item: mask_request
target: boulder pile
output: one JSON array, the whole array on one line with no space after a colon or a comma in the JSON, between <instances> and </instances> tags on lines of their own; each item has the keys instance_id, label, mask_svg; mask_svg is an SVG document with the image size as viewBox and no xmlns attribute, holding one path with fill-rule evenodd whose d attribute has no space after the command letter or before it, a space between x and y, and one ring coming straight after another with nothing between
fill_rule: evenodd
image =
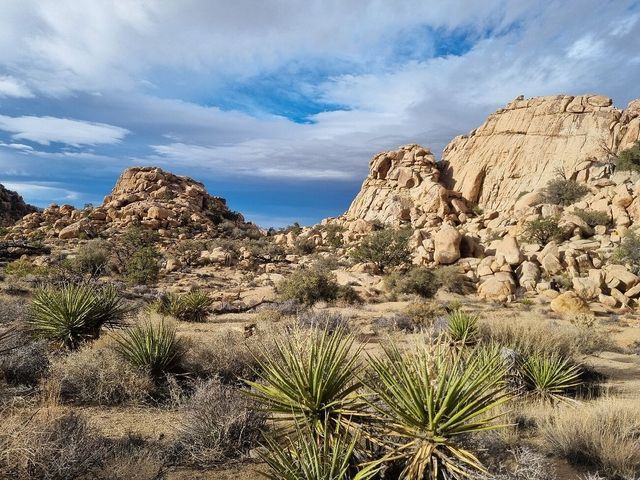
<instances>
[{"instance_id":1,"label":"boulder pile","mask_svg":"<svg viewBox=\"0 0 640 480\"><path fill-rule=\"evenodd\" d=\"M175 175L156 167L135 167L124 170L109 196L105 197L102 205L81 210L68 205L52 205L42 211L27 215L9 230L8 239L41 237L65 240L81 238L91 238L100 234L116 233L134 224L157 232L163 238L205 238L221 236L228 230L257 231L257 227L245 221L241 214L229 210L224 199L207 194L203 184L187 177Z\"/></svg>"},{"instance_id":2,"label":"boulder pile","mask_svg":"<svg viewBox=\"0 0 640 480\"><path fill-rule=\"evenodd\" d=\"M7 189L2 185L0 185L0 227L5 227L11 225L26 215L37 211L36 207L26 204L21 196L15 192Z\"/></svg>"}]
</instances>

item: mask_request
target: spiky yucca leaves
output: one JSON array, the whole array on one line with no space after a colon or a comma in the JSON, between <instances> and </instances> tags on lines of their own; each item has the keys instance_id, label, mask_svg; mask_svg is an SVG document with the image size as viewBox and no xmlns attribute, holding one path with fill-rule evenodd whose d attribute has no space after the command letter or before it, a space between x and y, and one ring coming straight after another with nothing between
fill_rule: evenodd
<instances>
[{"instance_id":1,"label":"spiky yucca leaves","mask_svg":"<svg viewBox=\"0 0 640 480\"><path fill-rule=\"evenodd\" d=\"M146 370L156 378L166 372L170 371L178 359L181 347L175 327L162 321L155 323L148 320L128 328L124 332L114 334L114 339L116 343L116 351L127 361L134 366Z\"/></svg>"},{"instance_id":2,"label":"spiky yucca leaves","mask_svg":"<svg viewBox=\"0 0 640 480\"><path fill-rule=\"evenodd\" d=\"M84 341L97 338L102 327L112 327L119 326L126 316L129 310L124 304L116 289L112 285L100 288L89 284L65 284L59 287L53 286L45 286L35 291L27 322L30 329L36 336L59 342L63 346L74 350Z\"/></svg>"},{"instance_id":3,"label":"spiky yucca leaves","mask_svg":"<svg viewBox=\"0 0 640 480\"><path fill-rule=\"evenodd\" d=\"M358 465L354 457L358 439L357 435L347 435L338 431L331 435L326 435L319 437L307 426L303 427L296 425L295 430L295 435L286 438L284 442L269 436L265 437L266 441L267 451L262 457L270 470L263 475L272 480L365 480L373 478L379 469L379 462L367 465Z\"/></svg>"},{"instance_id":4,"label":"spiky yucca leaves","mask_svg":"<svg viewBox=\"0 0 640 480\"><path fill-rule=\"evenodd\" d=\"M354 347L355 336L340 326L331 332L315 327L283 337L282 343L275 343L275 350L260 352L256 357L262 382L247 382L252 388L250 395L260 402L268 413L290 424L307 425L319 435L324 436L326 424L333 430L339 425L345 426L352 420L352 416L362 414L363 401L358 391L361 385L358 377L361 367L357 359L362 347Z\"/></svg>"},{"instance_id":5,"label":"spiky yucca leaves","mask_svg":"<svg viewBox=\"0 0 640 480\"><path fill-rule=\"evenodd\" d=\"M479 316L467 313L459 309L451 311L447 317L447 330L449 335L454 342L464 344L472 344L476 342L479 330L478 327L478 317Z\"/></svg>"},{"instance_id":6,"label":"spiky yucca leaves","mask_svg":"<svg viewBox=\"0 0 640 480\"><path fill-rule=\"evenodd\" d=\"M459 436L500 428L495 421L500 415L496 409L509 399L505 387L504 363L497 350L472 350L453 355L446 344L437 344L422 346L411 352L403 353L393 344L385 348L385 354L381 357L371 357L370 363L374 374L366 384L375 395L370 404L378 413L381 431L377 438L388 436L391 440L385 445L390 451L386 458L390 461L399 462L404 466L399 478L411 480L476 478L484 469L477 457L457 443Z\"/></svg>"},{"instance_id":7,"label":"spiky yucca leaves","mask_svg":"<svg viewBox=\"0 0 640 480\"><path fill-rule=\"evenodd\" d=\"M162 315L169 315L183 321L200 322L204 322L209 314L213 301L207 293L198 290L194 290L184 294L180 294L168 292L162 295L157 301L150 305L150 309Z\"/></svg>"},{"instance_id":8,"label":"spiky yucca leaves","mask_svg":"<svg viewBox=\"0 0 640 480\"><path fill-rule=\"evenodd\" d=\"M545 401L568 400L566 394L572 389L577 387L582 383L580 379L582 371L579 367L573 364L567 359L557 354L531 353L524 361L522 367L523 374L527 389L531 395Z\"/></svg>"}]
</instances>

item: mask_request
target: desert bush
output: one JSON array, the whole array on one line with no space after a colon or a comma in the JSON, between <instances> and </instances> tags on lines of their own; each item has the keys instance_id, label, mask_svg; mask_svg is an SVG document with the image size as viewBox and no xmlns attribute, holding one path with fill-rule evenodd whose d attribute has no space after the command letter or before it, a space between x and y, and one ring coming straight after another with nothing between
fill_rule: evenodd
<instances>
[{"instance_id":1,"label":"desert bush","mask_svg":"<svg viewBox=\"0 0 640 480\"><path fill-rule=\"evenodd\" d=\"M4 272L6 275L10 275L16 278L23 278L31 275L39 277L47 275L49 271L46 267L34 265L32 262L26 259L17 259L7 264L4 268Z\"/></svg>"},{"instance_id":2,"label":"desert bush","mask_svg":"<svg viewBox=\"0 0 640 480\"><path fill-rule=\"evenodd\" d=\"M590 191L587 186L574 180L570 180L560 178L549 181L544 190L545 202L553 204L567 206L579 200Z\"/></svg>"},{"instance_id":3,"label":"desert bush","mask_svg":"<svg viewBox=\"0 0 640 480\"><path fill-rule=\"evenodd\" d=\"M566 406L558 410L542 427L549 453L562 456L577 465L594 467L608 478L635 479L640 475L640 442L638 442L638 433L640 429L640 404L637 400L607 398L588 404L581 404L579 408Z\"/></svg>"},{"instance_id":4,"label":"desert bush","mask_svg":"<svg viewBox=\"0 0 640 480\"><path fill-rule=\"evenodd\" d=\"M474 433L499 428L493 421L499 414L496 409L508 400L504 382L503 363L497 351L492 357L485 354L479 355L477 350L468 351L464 357L452 355L448 345L439 343L430 345L421 344L413 350L403 353L393 344L384 348L384 356L370 358L370 365L374 374L364 381L373 395L367 398L383 427L386 436L383 442L390 451L386 457L402 464L400 478L474 478L484 470L478 458L461 444L460 439Z\"/></svg>"},{"instance_id":5,"label":"desert bush","mask_svg":"<svg viewBox=\"0 0 640 480\"><path fill-rule=\"evenodd\" d=\"M577 216L590 226L593 227L600 225L609 226L611 223L611 219L609 215L605 212L595 210L585 209L576 209L574 213Z\"/></svg>"},{"instance_id":6,"label":"desert bush","mask_svg":"<svg viewBox=\"0 0 640 480\"><path fill-rule=\"evenodd\" d=\"M640 235L634 231L628 231L624 236L620 245L614 250L613 259L618 262L627 265L633 273L640 274Z\"/></svg>"},{"instance_id":7,"label":"desert bush","mask_svg":"<svg viewBox=\"0 0 640 480\"><path fill-rule=\"evenodd\" d=\"M132 285L145 285L152 284L156 282L159 274L160 268L159 262L162 256L154 246L149 246L140 248L134 252L126 264L125 269L127 282Z\"/></svg>"},{"instance_id":8,"label":"desert bush","mask_svg":"<svg viewBox=\"0 0 640 480\"><path fill-rule=\"evenodd\" d=\"M532 353L527 356L524 361L522 367L523 376L528 390L528 394L542 401L549 401L566 400L568 394L582 383L580 379L582 371L578 366L574 365L566 358L564 358L557 354L548 354Z\"/></svg>"},{"instance_id":9,"label":"desert bush","mask_svg":"<svg viewBox=\"0 0 640 480\"><path fill-rule=\"evenodd\" d=\"M343 226L335 224L328 224L324 226L324 231L326 232L326 236L325 240L328 245L334 248L340 248L344 246L344 242L343 233L346 230Z\"/></svg>"},{"instance_id":10,"label":"desert bush","mask_svg":"<svg viewBox=\"0 0 640 480\"><path fill-rule=\"evenodd\" d=\"M362 411L362 402L357 390L359 386L358 376L361 369L358 357L363 348L354 346L355 336L340 327L331 333L322 329L314 328L296 332L283 338L274 352L263 352L259 361L261 372L261 380L256 382L247 382L252 388L251 394L269 413L280 421L302 426L306 425L321 436L342 427L349 423L346 412L358 413Z\"/></svg>"},{"instance_id":11,"label":"desert bush","mask_svg":"<svg viewBox=\"0 0 640 480\"><path fill-rule=\"evenodd\" d=\"M624 171L640 171L640 142L636 142L633 146L620 152L617 161L617 169Z\"/></svg>"},{"instance_id":12,"label":"desert bush","mask_svg":"<svg viewBox=\"0 0 640 480\"><path fill-rule=\"evenodd\" d=\"M468 277L462 273L458 267L453 265L437 268L434 272L438 286L448 292L459 294L467 294L472 293L475 289L473 281Z\"/></svg>"},{"instance_id":13,"label":"desert bush","mask_svg":"<svg viewBox=\"0 0 640 480\"><path fill-rule=\"evenodd\" d=\"M20 338L19 331L4 343L0 340L0 378L12 385L36 386L49 370L49 353L46 341L31 341Z\"/></svg>"},{"instance_id":14,"label":"desert bush","mask_svg":"<svg viewBox=\"0 0 640 480\"><path fill-rule=\"evenodd\" d=\"M353 286L349 285L340 285L338 289L337 300L349 305L359 304L363 302L362 298L358 293Z\"/></svg>"},{"instance_id":15,"label":"desert bush","mask_svg":"<svg viewBox=\"0 0 640 480\"><path fill-rule=\"evenodd\" d=\"M332 301L337 299L340 288L332 274L323 271L302 269L292 273L277 285L276 289L281 301L296 300L306 305L312 305L320 301Z\"/></svg>"},{"instance_id":16,"label":"desert bush","mask_svg":"<svg viewBox=\"0 0 640 480\"><path fill-rule=\"evenodd\" d=\"M152 395L154 388L153 381L147 373L133 367L122 359L109 345L88 345L54 362L46 386L51 391L57 393L62 401L68 403L88 405L109 405L138 404L144 402Z\"/></svg>"},{"instance_id":17,"label":"desert bush","mask_svg":"<svg viewBox=\"0 0 640 480\"><path fill-rule=\"evenodd\" d=\"M296 323L303 328L320 329L318 330L334 331L338 329L350 330L350 319L338 312L311 310L312 309L301 312L296 318Z\"/></svg>"},{"instance_id":18,"label":"desert bush","mask_svg":"<svg viewBox=\"0 0 640 480\"><path fill-rule=\"evenodd\" d=\"M416 331L416 325L412 319L407 315L399 313L394 313L378 317L373 320L372 324L375 330L399 331L410 332Z\"/></svg>"},{"instance_id":19,"label":"desert bush","mask_svg":"<svg viewBox=\"0 0 640 480\"><path fill-rule=\"evenodd\" d=\"M216 377L225 383L236 384L245 379L254 380L260 371L260 365L258 359L275 351L277 343L281 341L281 335L279 330L271 326L266 330L258 329L255 335L245 338L242 332L231 330L219 332L204 341L188 337L185 341L184 353L180 356L179 370L197 378L209 378Z\"/></svg>"},{"instance_id":20,"label":"desert bush","mask_svg":"<svg viewBox=\"0 0 640 480\"><path fill-rule=\"evenodd\" d=\"M199 290L193 290L187 293L179 294L169 292L164 294L155 302L150 305L151 309L162 315L167 315L172 316L180 320L192 322L205 322L212 306L213 301L208 294Z\"/></svg>"},{"instance_id":21,"label":"desert bush","mask_svg":"<svg viewBox=\"0 0 640 480\"><path fill-rule=\"evenodd\" d=\"M14 297L0 297L0 325L12 323L15 324L22 324L28 318L28 307L23 299L19 299Z\"/></svg>"},{"instance_id":22,"label":"desert bush","mask_svg":"<svg viewBox=\"0 0 640 480\"><path fill-rule=\"evenodd\" d=\"M411 253L408 246L408 240L412 233L410 229L395 229L387 228L372 233L361 240L359 244L352 250L351 257L360 262L369 262L373 263L383 272L386 268L401 265L407 263L411 257Z\"/></svg>"},{"instance_id":23,"label":"desert bush","mask_svg":"<svg viewBox=\"0 0 640 480\"><path fill-rule=\"evenodd\" d=\"M68 260L68 265L71 270L76 272L93 276L98 276L106 273L111 253L108 245L106 241L99 239L94 239L79 247L74 257Z\"/></svg>"},{"instance_id":24,"label":"desert bush","mask_svg":"<svg viewBox=\"0 0 640 480\"><path fill-rule=\"evenodd\" d=\"M294 248L295 253L299 255L310 255L316 251L316 245L313 239L307 238L302 238L298 237L295 241Z\"/></svg>"},{"instance_id":25,"label":"desert bush","mask_svg":"<svg viewBox=\"0 0 640 480\"><path fill-rule=\"evenodd\" d=\"M226 459L242 456L258 444L266 422L266 415L252 405L250 400L235 387L224 384L217 379L211 379L198 385L193 395L183 409L183 416L175 449L175 453L180 462L192 464L202 467L212 466Z\"/></svg>"},{"instance_id":26,"label":"desert bush","mask_svg":"<svg viewBox=\"0 0 640 480\"><path fill-rule=\"evenodd\" d=\"M86 418L76 413L68 413L53 411L46 411L29 419L11 418L5 420L0 437L0 475L4 478L11 478L31 480L45 479L50 480L64 480L81 477L100 465L109 452L109 445L89 425Z\"/></svg>"},{"instance_id":27,"label":"desert bush","mask_svg":"<svg viewBox=\"0 0 640 480\"><path fill-rule=\"evenodd\" d=\"M436 321L444 315L445 311L440 304L433 302L413 302L404 308L401 313L405 316L409 318L413 325L413 331L417 331L432 328L436 323Z\"/></svg>"},{"instance_id":28,"label":"desert bush","mask_svg":"<svg viewBox=\"0 0 640 480\"><path fill-rule=\"evenodd\" d=\"M450 338L456 343L471 344L476 342L478 335L478 316L459 310L455 310L447 315L447 332Z\"/></svg>"},{"instance_id":29,"label":"desert bush","mask_svg":"<svg viewBox=\"0 0 640 480\"><path fill-rule=\"evenodd\" d=\"M524 229L522 237L527 242L539 244L543 246L547 244L551 241L560 239L563 234L562 230L559 226L559 217L548 217L529 221L524 224Z\"/></svg>"},{"instance_id":30,"label":"desert bush","mask_svg":"<svg viewBox=\"0 0 640 480\"><path fill-rule=\"evenodd\" d=\"M41 287L34 292L32 303L27 322L29 328L36 336L57 342L62 346L72 349L76 348L84 341L98 338L102 327L117 327L122 323L129 310L125 305L115 288L111 286L99 287L88 284L65 284L60 287L50 286Z\"/></svg>"},{"instance_id":31,"label":"desert bush","mask_svg":"<svg viewBox=\"0 0 640 480\"><path fill-rule=\"evenodd\" d=\"M555 477L555 470L548 459L544 455L533 450L527 447L520 447L511 452L513 457L511 468L507 470L503 467L499 473L490 474L481 480L548 480Z\"/></svg>"},{"instance_id":32,"label":"desert bush","mask_svg":"<svg viewBox=\"0 0 640 480\"><path fill-rule=\"evenodd\" d=\"M385 286L394 293L411 294L419 295L424 298L430 298L434 296L440 286L436 276L432 270L422 267L416 267L404 273L395 272L385 277Z\"/></svg>"},{"instance_id":33,"label":"desert bush","mask_svg":"<svg viewBox=\"0 0 640 480\"><path fill-rule=\"evenodd\" d=\"M115 350L128 362L135 367L143 369L156 378L174 369L178 363L183 349L174 326L162 321L156 323L146 320L128 328L123 332L116 332L113 336L116 343Z\"/></svg>"}]
</instances>

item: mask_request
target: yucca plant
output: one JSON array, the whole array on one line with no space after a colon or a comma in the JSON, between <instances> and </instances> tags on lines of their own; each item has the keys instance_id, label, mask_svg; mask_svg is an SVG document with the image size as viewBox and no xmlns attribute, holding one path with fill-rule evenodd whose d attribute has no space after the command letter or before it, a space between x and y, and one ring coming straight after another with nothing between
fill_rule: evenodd
<instances>
[{"instance_id":1,"label":"yucca plant","mask_svg":"<svg viewBox=\"0 0 640 480\"><path fill-rule=\"evenodd\" d=\"M399 478L408 480L478 478L478 474L485 471L478 457L457 442L461 436L503 427L494 421L500 416L497 408L508 400L504 378L504 364L496 349L491 355L486 349L481 354L474 350L452 356L451 351L445 344L437 343L432 345L424 345L411 352L401 353L396 345L386 346L382 357L371 357L370 362L374 375L367 381L367 385L374 395L369 401L372 408L376 411L381 430L376 438L388 438L383 443L389 450L387 461L399 462L402 469Z\"/></svg>"},{"instance_id":2,"label":"yucca plant","mask_svg":"<svg viewBox=\"0 0 640 480\"><path fill-rule=\"evenodd\" d=\"M332 435L316 437L315 432L311 431L309 426L303 427L296 425L294 436L288 437L283 441L269 436L265 437L267 452L261 456L270 470L263 475L271 480L365 480L373 478L379 470L379 464L359 465L355 458L355 452L358 440L357 435L347 435L343 432L336 432Z\"/></svg>"},{"instance_id":3,"label":"yucca plant","mask_svg":"<svg viewBox=\"0 0 640 480\"><path fill-rule=\"evenodd\" d=\"M180 294L169 292L164 294L155 302L150 305L150 309L162 315L169 315L181 320L195 322L204 322L209 314L213 301L208 294L199 290L194 290L184 294Z\"/></svg>"},{"instance_id":4,"label":"yucca plant","mask_svg":"<svg viewBox=\"0 0 640 480\"><path fill-rule=\"evenodd\" d=\"M325 425L329 425L333 431L337 425L346 425L354 415L361 414L364 403L358 391L361 385L358 375L362 367L357 360L362 347L354 347L355 336L340 326L331 332L325 329L314 327L304 332L300 331L282 338L282 343L276 343L274 350L261 352L255 356L262 381L254 382L247 382L252 388L250 395L260 402L265 410L279 420L292 424L307 425L320 436L325 434Z\"/></svg>"},{"instance_id":5,"label":"yucca plant","mask_svg":"<svg viewBox=\"0 0 640 480\"><path fill-rule=\"evenodd\" d=\"M471 344L476 342L479 333L478 324L478 316L456 309L449 313L447 317L447 330L449 335L454 342L461 344Z\"/></svg>"},{"instance_id":6,"label":"yucca plant","mask_svg":"<svg viewBox=\"0 0 640 480\"><path fill-rule=\"evenodd\" d=\"M115 288L110 286L100 288L89 284L65 284L59 287L53 286L47 286L37 289L34 294L27 322L32 333L40 337L59 342L61 346L74 349L86 340L98 338L102 327L116 327L120 325L129 311Z\"/></svg>"},{"instance_id":7,"label":"yucca plant","mask_svg":"<svg viewBox=\"0 0 640 480\"><path fill-rule=\"evenodd\" d=\"M576 388L582 383L580 379L582 372L579 366L573 364L567 359L558 354L531 353L524 361L522 367L523 375L528 392L532 396L545 401L568 401L567 395L570 390Z\"/></svg>"},{"instance_id":8,"label":"yucca plant","mask_svg":"<svg viewBox=\"0 0 640 480\"><path fill-rule=\"evenodd\" d=\"M149 321L144 322L134 325L122 332L114 333L115 347L117 352L128 362L134 366L146 370L156 378L174 367L179 355L181 345L174 327L162 321L156 323Z\"/></svg>"}]
</instances>

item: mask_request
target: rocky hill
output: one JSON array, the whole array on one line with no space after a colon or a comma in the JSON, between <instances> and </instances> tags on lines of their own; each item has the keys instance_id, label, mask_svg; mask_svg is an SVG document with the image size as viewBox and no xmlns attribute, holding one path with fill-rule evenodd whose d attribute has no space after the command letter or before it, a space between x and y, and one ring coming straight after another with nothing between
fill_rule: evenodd
<instances>
[{"instance_id":1,"label":"rocky hill","mask_svg":"<svg viewBox=\"0 0 640 480\"><path fill-rule=\"evenodd\" d=\"M100 206L81 210L68 205L52 205L43 211L27 215L10 230L7 238L12 239L40 237L62 239L91 238L100 234L115 234L132 225L139 225L158 232L161 237L172 238L204 238L225 236L235 230L235 235L257 231L257 227L245 221L241 214L229 210L224 199L209 195L203 184L187 177L175 175L155 167L135 167L124 170L111 192Z\"/></svg>"},{"instance_id":2,"label":"rocky hill","mask_svg":"<svg viewBox=\"0 0 640 480\"><path fill-rule=\"evenodd\" d=\"M640 138L640 100L632 101L624 111L613 107L611 98L597 95L571 96L560 95L526 99L520 97L494 113L479 127L467 135L457 137L444 149L443 160L447 168L443 178L448 188L459 192L469 201L491 210L504 210L512 206L520 194L541 188L561 172L569 178L585 181L599 174L608 156L630 146Z\"/></svg>"},{"instance_id":3,"label":"rocky hill","mask_svg":"<svg viewBox=\"0 0 640 480\"><path fill-rule=\"evenodd\" d=\"M21 196L16 192L8 190L2 185L0 185L0 227L5 227L11 225L26 215L31 213L37 211L36 207L26 204Z\"/></svg>"}]
</instances>

